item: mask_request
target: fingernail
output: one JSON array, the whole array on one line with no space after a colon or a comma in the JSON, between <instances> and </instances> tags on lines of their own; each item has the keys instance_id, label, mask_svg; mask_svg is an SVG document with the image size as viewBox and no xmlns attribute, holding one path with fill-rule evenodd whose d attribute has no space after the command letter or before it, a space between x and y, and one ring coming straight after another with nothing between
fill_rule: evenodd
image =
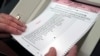
<instances>
[{"instance_id":1,"label":"fingernail","mask_svg":"<svg viewBox=\"0 0 100 56\"><path fill-rule=\"evenodd\" d=\"M52 47L51 46L50 51L54 51L55 49L56 48Z\"/></svg>"},{"instance_id":2,"label":"fingernail","mask_svg":"<svg viewBox=\"0 0 100 56\"><path fill-rule=\"evenodd\" d=\"M49 48L52 50L54 50L54 47Z\"/></svg>"},{"instance_id":3,"label":"fingernail","mask_svg":"<svg viewBox=\"0 0 100 56\"><path fill-rule=\"evenodd\" d=\"M18 30L18 34L22 34L22 31Z\"/></svg>"},{"instance_id":4,"label":"fingernail","mask_svg":"<svg viewBox=\"0 0 100 56\"><path fill-rule=\"evenodd\" d=\"M21 28L23 32L24 32L26 28L24 27Z\"/></svg>"},{"instance_id":5,"label":"fingernail","mask_svg":"<svg viewBox=\"0 0 100 56\"><path fill-rule=\"evenodd\" d=\"M22 23L22 26L25 27L26 27L25 23Z\"/></svg>"}]
</instances>

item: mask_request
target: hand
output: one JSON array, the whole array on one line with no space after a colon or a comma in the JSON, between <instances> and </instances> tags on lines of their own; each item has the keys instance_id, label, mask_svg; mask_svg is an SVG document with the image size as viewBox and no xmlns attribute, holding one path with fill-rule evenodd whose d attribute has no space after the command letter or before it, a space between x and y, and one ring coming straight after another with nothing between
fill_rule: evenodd
<instances>
[{"instance_id":1,"label":"hand","mask_svg":"<svg viewBox=\"0 0 100 56\"><path fill-rule=\"evenodd\" d=\"M75 46L71 48L71 49L68 53L68 54L64 56L76 56L77 54L77 46L75 44ZM44 56L57 56L56 51L56 49L52 47L53 48L50 48L49 52Z\"/></svg>"},{"instance_id":2,"label":"hand","mask_svg":"<svg viewBox=\"0 0 100 56\"><path fill-rule=\"evenodd\" d=\"M56 53L56 49L52 47L53 48L50 48L49 52L44 56L57 56Z\"/></svg>"},{"instance_id":3,"label":"hand","mask_svg":"<svg viewBox=\"0 0 100 56\"><path fill-rule=\"evenodd\" d=\"M5 13L0 13L0 37L5 37L10 35L8 34L14 34L19 35L17 34L22 34L22 32L24 32L26 28L25 24L23 24L23 23L19 21L15 18L10 15L4 14Z\"/></svg>"}]
</instances>

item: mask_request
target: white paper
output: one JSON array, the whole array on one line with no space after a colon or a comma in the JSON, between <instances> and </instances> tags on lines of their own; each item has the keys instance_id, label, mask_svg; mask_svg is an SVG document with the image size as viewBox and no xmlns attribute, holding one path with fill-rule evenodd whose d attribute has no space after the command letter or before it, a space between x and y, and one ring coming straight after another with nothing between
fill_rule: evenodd
<instances>
[{"instance_id":1,"label":"white paper","mask_svg":"<svg viewBox=\"0 0 100 56\"><path fill-rule=\"evenodd\" d=\"M33 21L27 24L27 28L26 32L21 35L13 35L14 39L16 40L24 47L30 52L34 55L37 56L43 56L48 52L50 47L55 47L57 51L57 56L64 56L75 43L77 43L77 41L81 39L83 35L87 32L94 23L96 20L96 18L98 14L91 12L87 12L89 11L82 10L75 8L63 5L55 2L51 2L49 6L46 8L44 12Z\"/></svg>"}]
</instances>

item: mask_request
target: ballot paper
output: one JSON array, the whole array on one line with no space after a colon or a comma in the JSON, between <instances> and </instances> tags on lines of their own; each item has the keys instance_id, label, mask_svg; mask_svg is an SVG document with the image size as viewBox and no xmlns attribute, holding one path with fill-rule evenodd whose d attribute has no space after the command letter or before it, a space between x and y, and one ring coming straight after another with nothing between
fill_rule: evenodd
<instances>
[{"instance_id":1,"label":"ballot paper","mask_svg":"<svg viewBox=\"0 0 100 56\"><path fill-rule=\"evenodd\" d=\"M26 30L23 34L19 35L13 35L12 33L13 38L21 45L32 54L36 56L43 56L49 51L50 47L54 47L55 48L57 52L57 56L63 56L78 42L93 25L96 21L96 17L98 16L98 13L86 10L82 10L82 9L71 6L68 5L68 6L64 4L58 2L52 1L42 13L34 20L27 24L25 25L27 25L27 29Z\"/></svg>"}]
</instances>

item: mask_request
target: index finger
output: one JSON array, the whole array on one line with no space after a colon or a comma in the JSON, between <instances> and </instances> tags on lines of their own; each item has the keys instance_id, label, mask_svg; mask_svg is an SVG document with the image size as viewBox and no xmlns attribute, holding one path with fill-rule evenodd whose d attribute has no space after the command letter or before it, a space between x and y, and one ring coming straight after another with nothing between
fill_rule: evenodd
<instances>
[{"instance_id":1,"label":"index finger","mask_svg":"<svg viewBox=\"0 0 100 56\"><path fill-rule=\"evenodd\" d=\"M6 19L11 21L15 23L20 26L25 27L27 26L22 22L18 20L14 17L13 16L2 13L0 15Z\"/></svg>"}]
</instances>

